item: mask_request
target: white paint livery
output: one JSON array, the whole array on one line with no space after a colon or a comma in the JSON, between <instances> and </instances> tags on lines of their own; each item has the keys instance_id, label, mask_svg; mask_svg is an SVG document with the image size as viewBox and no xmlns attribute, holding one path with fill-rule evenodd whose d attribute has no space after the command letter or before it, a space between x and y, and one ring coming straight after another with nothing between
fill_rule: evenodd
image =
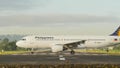
<instances>
[{"instance_id":1,"label":"white paint livery","mask_svg":"<svg viewBox=\"0 0 120 68\"><path fill-rule=\"evenodd\" d=\"M115 36L115 34L114 32L114 36L77 36L79 35L74 36L70 35L72 36L65 35L67 36L37 36L39 35L33 36L28 36L24 37L15 44L19 47L28 48L51 48L52 52L56 52L63 51L69 49L71 49L71 52L73 55L74 51L73 49L78 48L98 48L103 47L114 46L120 44L120 38L119 36ZM120 29L120 27L117 29L118 30ZM120 31L115 31L115 32L119 32Z\"/></svg>"}]
</instances>

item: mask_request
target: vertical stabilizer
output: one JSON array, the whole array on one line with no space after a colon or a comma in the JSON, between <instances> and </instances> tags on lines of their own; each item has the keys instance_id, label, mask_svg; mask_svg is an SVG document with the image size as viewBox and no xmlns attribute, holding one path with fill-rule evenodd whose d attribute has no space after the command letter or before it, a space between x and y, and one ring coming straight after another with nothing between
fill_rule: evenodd
<instances>
[{"instance_id":1,"label":"vertical stabilizer","mask_svg":"<svg viewBox=\"0 0 120 68\"><path fill-rule=\"evenodd\" d=\"M111 36L120 36L120 25L117 30L110 35Z\"/></svg>"}]
</instances>

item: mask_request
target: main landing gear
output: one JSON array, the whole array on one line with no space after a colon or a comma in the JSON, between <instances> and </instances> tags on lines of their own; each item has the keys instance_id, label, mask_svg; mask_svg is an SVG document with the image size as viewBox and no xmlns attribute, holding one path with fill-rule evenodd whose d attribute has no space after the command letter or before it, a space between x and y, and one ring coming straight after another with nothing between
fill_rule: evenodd
<instances>
[{"instance_id":1,"label":"main landing gear","mask_svg":"<svg viewBox=\"0 0 120 68\"><path fill-rule=\"evenodd\" d=\"M75 51L73 50L72 49L70 53L73 55L75 54Z\"/></svg>"},{"instance_id":2,"label":"main landing gear","mask_svg":"<svg viewBox=\"0 0 120 68\"><path fill-rule=\"evenodd\" d=\"M31 54L34 54L34 52L31 52Z\"/></svg>"}]
</instances>

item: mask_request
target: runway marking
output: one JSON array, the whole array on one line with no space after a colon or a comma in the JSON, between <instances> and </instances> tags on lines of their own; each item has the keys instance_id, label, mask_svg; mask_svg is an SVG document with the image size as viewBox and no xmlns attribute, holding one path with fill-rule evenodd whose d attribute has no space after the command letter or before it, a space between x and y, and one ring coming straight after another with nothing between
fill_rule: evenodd
<instances>
[{"instance_id":1,"label":"runway marking","mask_svg":"<svg viewBox=\"0 0 120 68\"><path fill-rule=\"evenodd\" d=\"M71 63L76 64L76 63L83 64L120 64L120 56L106 55L65 55L61 54L63 55L1 55L0 58L0 64L54 64L61 63L59 64L64 63L69 63L73 64Z\"/></svg>"},{"instance_id":2,"label":"runway marking","mask_svg":"<svg viewBox=\"0 0 120 68\"><path fill-rule=\"evenodd\" d=\"M64 56L63 55L59 55L59 60L64 61L66 60Z\"/></svg>"}]
</instances>

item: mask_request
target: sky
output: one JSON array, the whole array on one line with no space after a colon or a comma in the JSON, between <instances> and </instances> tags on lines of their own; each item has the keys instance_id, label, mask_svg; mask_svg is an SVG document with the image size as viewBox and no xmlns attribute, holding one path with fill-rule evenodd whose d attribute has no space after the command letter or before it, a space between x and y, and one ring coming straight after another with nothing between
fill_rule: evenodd
<instances>
[{"instance_id":1,"label":"sky","mask_svg":"<svg viewBox=\"0 0 120 68\"><path fill-rule=\"evenodd\" d=\"M45 35L43 34L52 35L56 35L60 34L64 35L108 35L112 33L120 24L120 0L0 0L0 34L40 34Z\"/></svg>"}]
</instances>

